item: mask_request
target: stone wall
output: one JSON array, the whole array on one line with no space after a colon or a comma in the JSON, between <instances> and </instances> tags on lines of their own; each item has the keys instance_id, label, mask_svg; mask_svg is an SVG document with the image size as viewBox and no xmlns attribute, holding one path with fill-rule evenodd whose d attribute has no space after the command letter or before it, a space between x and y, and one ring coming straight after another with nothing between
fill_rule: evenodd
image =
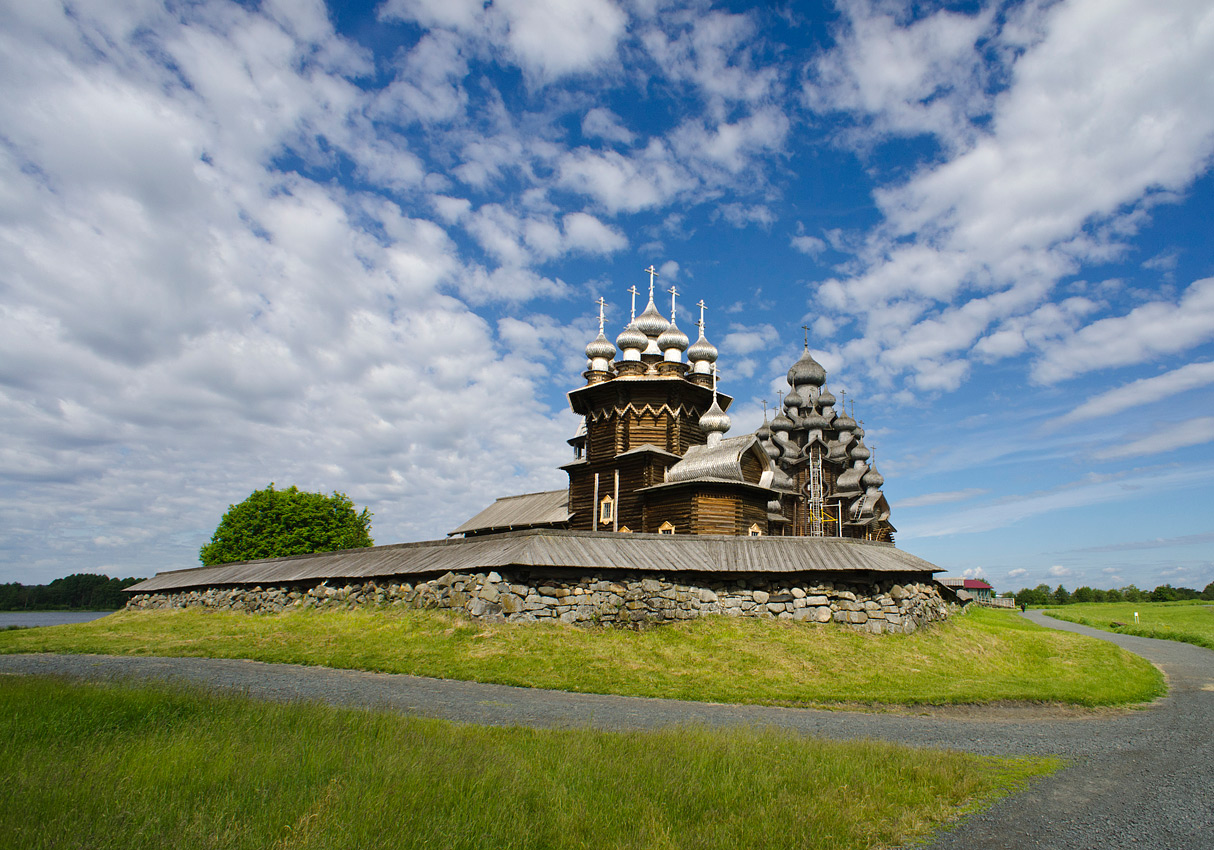
<instances>
[{"instance_id":1,"label":"stone wall","mask_svg":"<svg viewBox=\"0 0 1214 850\"><path fill-rule=\"evenodd\" d=\"M565 623L633 625L670 622L710 615L756 617L824 623L832 621L868 633L911 633L933 621L945 620L955 607L943 601L935 584L918 576L901 576L869 584L847 579L827 580L821 576L754 577L722 579L714 575L668 579L662 575L574 576L538 576L524 572L504 577L496 572L469 574L447 573L437 578L418 577L412 581L382 578L361 583L329 582L305 586L227 587L134 595L126 607L132 610L195 607L269 613L308 607L327 609L369 606L458 610L475 619L520 622L558 620Z\"/></svg>"}]
</instances>

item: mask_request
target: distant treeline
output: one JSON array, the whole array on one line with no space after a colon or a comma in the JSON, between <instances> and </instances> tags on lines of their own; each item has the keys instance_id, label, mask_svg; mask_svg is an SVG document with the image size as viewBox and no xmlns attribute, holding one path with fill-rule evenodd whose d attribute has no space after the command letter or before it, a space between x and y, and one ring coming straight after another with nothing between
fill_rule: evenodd
<instances>
[{"instance_id":1,"label":"distant treeline","mask_svg":"<svg viewBox=\"0 0 1214 850\"><path fill-rule=\"evenodd\" d=\"M89 574L74 574L63 578L56 579L46 585L25 585L18 583L0 584L0 611L30 610L117 610L125 605L129 595L122 590L142 580L138 578L111 578L105 575Z\"/></svg>"},{"instance_id":2,"label":"distant treeline","mask_svg":"<svg viewBox=\"0 0 1214 850\"><path fill-rule=\"evenodd\" d=\"M1169 584L1158 586L1153 591L1141 590L1133 585L1116 589L1102 590L1084 586L1070 592L1061 585L1052 590L1045 583L1031 589L1025 588L1013 594L1017 604L1030 605L1061 605L1075 603L1132 602L1165 602L1203 599L1214 600L1214 582L1210 582L1203 591L1182 587L1173 587Z\"/></svg>"}]
</instances>

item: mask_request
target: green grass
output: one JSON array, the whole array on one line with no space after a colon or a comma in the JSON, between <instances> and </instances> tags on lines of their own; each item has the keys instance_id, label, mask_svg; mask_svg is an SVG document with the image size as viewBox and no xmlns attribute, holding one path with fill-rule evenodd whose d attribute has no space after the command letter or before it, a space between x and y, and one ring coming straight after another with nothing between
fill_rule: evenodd
<instances>
[{"instance_id":1,"label":"green grass","mask_svg":"<svg viewBox=\"0 0 1214 850\"><path fill-rule=\"evenodd\" d=\"M1057 760L986 758L951 752L923 752L889 744L823 742L779 731L682 729L627 734L577 730L497 729L303 704L283 705L158 686L64 683L54 679L0 676L0 769L5 795L0 810L0 847L138 850L142 848L537 848L884 848L915 839L1059 766Z\"/></svg>"},{"instance_id":2,"label":"green grass","mask_svg":"<svg viewBox=\"0 0 1214 850\"><path fill-rule=\"evenodd\" d=\"M812 705L844 703L915 704L976 703L1009 700L1045 701L1095 706L1149 701L1164 692L1162 677L1149 663L1108 643L1036 626L1010 612L980 609L912 635L866 636L840 627L738 618L711 618L640 630L574 628L557 624L485 624L434 611L300 611L276 616L192 610L120 613L93 622L0 634L0 652L54 652L243 658L587 692L737 703Z\"/></svg>"},{"instance_id":3,"label":"green grass","mask_svg":"<svg viewBox=\"0 0 1214 850\"><path fill-rule=\"evenodd\" d=\"M1043 609L1048 616L1108 631L1144 637L1179 641L1214 649L1214 602L1200 600L1176 602L1105 603L1074 604ZM1139 613L1139 624L1134 623L1134 613ZM1114 627L1113 622L1125 624Z\"/></svg>"}]
</instances>

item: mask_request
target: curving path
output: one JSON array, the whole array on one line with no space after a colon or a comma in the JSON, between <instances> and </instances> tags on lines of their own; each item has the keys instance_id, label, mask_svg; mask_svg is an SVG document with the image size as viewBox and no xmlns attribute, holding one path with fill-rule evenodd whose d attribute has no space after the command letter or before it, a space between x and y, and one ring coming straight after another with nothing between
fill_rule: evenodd
<instances>
[{"instance_id":1,"label":"curving path","mask_svg":"<svg viewBox=\"0 0 1214 850\"><path fill-rule=\"evenodd\" d=\"M642 729L680 724L777 726L828 738L879 738L922 747L945 747L985 754L1058 754L1073 761L1071 766L962 823L930 844L930 848L1102 848L1122 846L1184 850L1214 849L1214 652L1185 644L1112 634L1051 619L1032 611L1025 616L1042 625L1109 640L1158 664L1168 676L1170 695L1152 707L1133 711L1072 713L990 710L912 714L879 714L729 705L561 692L416 677L220 659L33 655L0 656L0 673L58 674L86 678L124 677L169 679L240 691L256 698L279 700L316 700L338 705L372 707L480 724L559 728Z\"/></svg>"}]
</instances>

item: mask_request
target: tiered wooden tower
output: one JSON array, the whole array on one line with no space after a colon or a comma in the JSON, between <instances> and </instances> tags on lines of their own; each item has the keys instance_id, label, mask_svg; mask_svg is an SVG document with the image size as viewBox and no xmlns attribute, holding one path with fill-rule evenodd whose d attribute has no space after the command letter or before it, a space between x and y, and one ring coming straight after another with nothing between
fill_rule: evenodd
<instances>
[{"instance_id":1,"label":"tiered wooden tower","mask_svg":"<svg viewBox=\"0 0 1214 850\"><path fill-rule=\"evenodd\" d=\"M700 301L699 337L694 344L675 324L676 289L671 287L671 319L667 320L654 305L655 270L650 266L649 304L637 316L635 286L630 322L612 345L604 333L604 301L600 299L599 334L587 347L586 385L568 393L572 409L584 418L584 428L571 440L577 459L563 467L569 475L569 527L587 531L846 537L892 542L889 507L880 489L884 480L869 462L872 452L863 444L863 428L843 410L835 412L836 399L825 386L825 371L806 349L787 374L790 388L775 417L753 434L725 439L731 423L725 411L733 399L716 392L715 370L718 351L705 339L704 306Z\"/></svg>"}]
</instances>

